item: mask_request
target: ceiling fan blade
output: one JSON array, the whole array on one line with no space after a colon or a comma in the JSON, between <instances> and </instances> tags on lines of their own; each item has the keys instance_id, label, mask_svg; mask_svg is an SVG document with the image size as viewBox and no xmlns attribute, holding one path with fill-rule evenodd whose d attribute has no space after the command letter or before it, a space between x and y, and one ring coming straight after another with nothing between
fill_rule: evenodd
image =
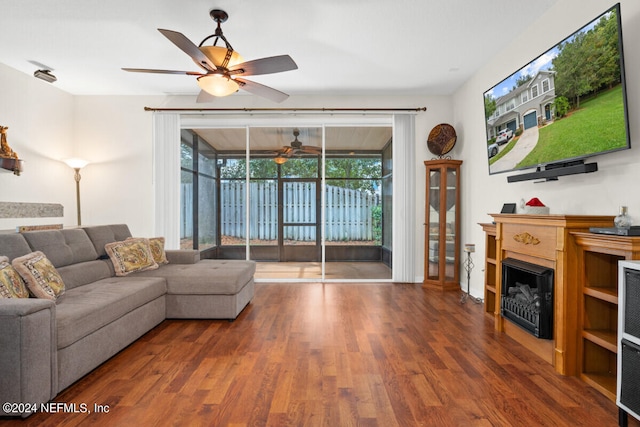
<instances>
[{"instance_id":1,"label":"ceiling fan blade","mask_svg":"<svg viewBox=\"0 0 640 427\"><path fill-rule=\"evenodd\" d=\"M179 48L189 55L196 63L206 70L211 71L216 70L216 66L211 61L197 46L181 33L175 31L163 29L157 29L160 32Z\"/></svg>"},{"instance_id":2,"label":"ceiling fan blade","mask_svg":"<svg viewBox=\"0 0 640 427\"><path fill-rule=\"evenodd\" d=\"M168 74L191 75L195 75L200 76L205 74L198 72L185 71L171 70L151 69L131 68L122 68L122 70L130 72L156 73L164 74Z\"/></svg>"},{"instance_id":3,"label":"ceiling fan blade","mask_svg":"<svg viewBox=\"0 0 640 427\"><path fill-rule=\"evenodd\" d=\"M264 154L274 156L283 156L290 157L293 155L294 151L293 147L288 146L284 146L280 149L275 151L269 151L264 153Z\"/></svg>"},{"instance_id":4,"label":"ceiling fan blade","mask_svg":"<svg viewBox=\"0 0 640 427\"><path fill-rule=\"evenodd\" d=\"M230 73L245 76L278 73L298 69L297 65L289 55L281 55L279 56L268 57L237 64L229 68Z\"/></svg>"},{"instance_id":5,"label":"ceiling fan blade","mask_svg":"<svg viewBox=\"0 0 640 427\"><path fill-rule=\"evenodd\" d=\"M320 147L310 146L305 146L303 145L300 149L302 152L312 154L322 154L322 150Z\"/></svg>"},{"instance_id":6,"label":"ceiling fan blade","mask_svg":"<svg viewBox=\"0 0 640 427\"><path fill-rule=\"evenodd\" d=\"M272 88L255 82L243 79L237 78L233 78L236 82L240 83L240 88L246 91L256 95L264 97L271 100L275 102L281 102L287 99L290 96L287 94Z\"/></svg>"}]
</instances>

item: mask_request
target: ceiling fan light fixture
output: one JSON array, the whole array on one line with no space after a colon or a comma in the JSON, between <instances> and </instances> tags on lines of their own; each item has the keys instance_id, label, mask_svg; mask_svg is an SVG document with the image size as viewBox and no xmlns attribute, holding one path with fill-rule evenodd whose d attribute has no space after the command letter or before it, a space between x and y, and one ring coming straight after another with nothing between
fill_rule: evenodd
<instances>
[{"instance_id":1,"label":"ceiling fan light fixture","mask_svg":"<svg viewBox=\"0 0 640 427\"><path fill-rule=\"evenodd\" d=\"M200 46L199 49L213 62L216 67L221 67L224 61L227 54L227 47L211 46ZM229 68L235 65L240 64L245 62L244 58L236 51L232 50L231 56L228 65L224 68Z\"/></svg>"},{"instance_id":2,"label":"ceiling fan light fixture","mask_svg":"<svg viewBox=\"0 0 640 427\"><path fill-rule=\"evenodd\" d=\"M223 75L215 74L210 74L198 77L197 82L199 87L206 92L214 96L221 97L230 95L238 91L239 87L238 83L234 81L234 80Z\"/></svg>"},{"instance_id":3,"label":"ceiling fan light fixture","mask_svg":"<svg viewBox=\"0 0 640 427\"><path fill-rule=\"evenodd\" d=\"M274 158L274 162L279 165L281 165L287 162L288 159L287 158L282 156L279 156Z\"/></svg>"},{"instance_id":4,"label":"ceiling fan light fixture","mask_svg":"<svg viewBox=\"0 0 640 427\"><path fill-rule=\"evenodd\" d=\"M121 68L126 72L135 72L198 76L197 83L202 90L197 98L197 102L211 102L210 96L222 97L230 95L241 89L255 95L269 99L275 102L281 102L288 98L288 94L244 78L248 76L278 73L298 69L297 65L289 55L281 55L261 58L247 62L232 47L222 32L221 23L228 19L228 14L220 9L210 10L210 16L218 24L215 33L205 38L199 45L195 44L182 33L158 27L158 31L177 47L189 56L200 69L200 71L189 71L135 68ZM213 46L204 46L205 42L214 37ZM226 46L220 47L216 45L221 39Z\"/></svg>"}]
</instances>

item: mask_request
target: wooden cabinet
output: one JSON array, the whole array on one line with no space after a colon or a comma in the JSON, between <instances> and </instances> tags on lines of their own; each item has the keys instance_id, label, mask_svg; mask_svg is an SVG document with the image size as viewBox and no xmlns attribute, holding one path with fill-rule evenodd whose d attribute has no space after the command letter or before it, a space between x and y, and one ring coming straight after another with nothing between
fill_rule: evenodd
<instances>
[{"instance_id":1,"label":"wooden cabinet","mask_svg":"<svg viewBox=\"0 0 640 427\"><path fill-rule=\"evenodd\" d=\"M460 290L459 275L460 238L459 236L460 222L460 167L463 161L447 159L424 161L426 169L425 238L424 261L424 287L441 290Z\"/></svg>"},{"instance_id":2,"label":"wooden cabinet","mask_svg":"<svg viewBox=\"0 0 640 427\"><path fill-rule=\"evenodd\" d=\"M564 375L578 375L577 360L579 327L578 314L579 288L577 247L571 232L585 232L591 227L610 227L613 223L613 216L572 215L491 214L495 223L495 239L487 239L487 245L495 245L495 264L489 262L489 270L495 265L495 276L486 271L487 290L491 291L495 286L494 303L495 329L509 336L541 358L554 366L557 372ZM501 315L502 260L510 258L554 269L554 286L553 290L554 316L553 339L540 339L529 333ZM486 251L493 253L493 249Z\"/></svg>"},{"instance_id":3,"label":"wooden cabinet","mask_svg":"<svg viewBox=\"0 0 640 427\"><path fill-rule=\"evenodd\" d=\"M573 232L578 249L579 301L579 321L578 364L580 378L601 392L614 402L616 398L618 302L618 261L640 259L640 237L631 237Z\"/></svg>"},{"instance_id":4,"label":"wooden cabinet","mask_svg":"<svg viewBox=\"0 0 640 427\"><path fill-rule=\"evenodd\" d=\"M497 264L496 226L494 223L484 223L479 225L481 225L485 234L485 253L484 276L484 306L485 312L495 316L498 306L496 303L497 294L496 296Z\"/></svg>"}]
</instances>

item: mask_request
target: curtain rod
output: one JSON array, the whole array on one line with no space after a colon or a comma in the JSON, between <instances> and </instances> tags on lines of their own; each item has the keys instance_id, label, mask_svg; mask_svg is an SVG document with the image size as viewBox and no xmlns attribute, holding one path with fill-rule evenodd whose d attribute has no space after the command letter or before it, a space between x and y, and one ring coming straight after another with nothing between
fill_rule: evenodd
<instances>
[{"instance_id":1,"label":"curtain rod","mask_svg":"<svg viewBox=\"0 0 640 427\"><path fill-rule=\"evenodd\" d=\"M164 108L144 107L144 111L163 112L242 112L417 112L426 111L427 107L411 108Z\"/></svg>"}]
</instances>

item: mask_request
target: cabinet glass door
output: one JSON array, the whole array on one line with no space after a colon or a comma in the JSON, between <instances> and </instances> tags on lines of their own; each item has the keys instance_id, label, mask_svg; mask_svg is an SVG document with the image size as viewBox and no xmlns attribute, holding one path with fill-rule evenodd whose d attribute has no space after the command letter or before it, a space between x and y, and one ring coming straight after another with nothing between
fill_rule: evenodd
<instances>
[{"instance_id":1,"label":"cabinet glass door","mask_svg":"<svg viewBox=\"0 0 640 427\"><path fill-rule=\"evenodd\" d=\"M457 169L453 168L447 168L447 171L444 184L444 188L446 188L445 200L446 209L443 213L445 217L445 239L446 243L445 248L445 255L446 265L444 273L446 280L454 280L456 267L455 261L456 249L456 208L457 190L456 186L457 180Z\"/></svg>"},{"instance_id":2,"label":"cabinet glass door","mask_svg":"<svg viewBox=\"0 0 640 427\"><path fill-rule=\"evenodd\" d=\"M426 187L425 238L425 260L424 285L433 289L446 290L455 290L461 288L458 282L459 270L458 262L460 246L459 241L459 212L458 205L460 200L459 187L460 165L463 161L448 159L439 159L437 160L425 161L427 182Z\"/></svg>"},{"instance_id":3,"label":"cabinet glass door","mask_svg":"<svg viewBox=\"0 0 640 427\"><path fill-rule=\"evenodd\" d=\"M428 235L428 279L438 280L440 276L439 268L440 250L440 241L441 225L439 208L441 196L440 190L441 186L441 173L439 169L429 171L430 176L429 181L430 185L428 197L428 220L427 225L429 230Z\"/></svg>"}]
</instances>

